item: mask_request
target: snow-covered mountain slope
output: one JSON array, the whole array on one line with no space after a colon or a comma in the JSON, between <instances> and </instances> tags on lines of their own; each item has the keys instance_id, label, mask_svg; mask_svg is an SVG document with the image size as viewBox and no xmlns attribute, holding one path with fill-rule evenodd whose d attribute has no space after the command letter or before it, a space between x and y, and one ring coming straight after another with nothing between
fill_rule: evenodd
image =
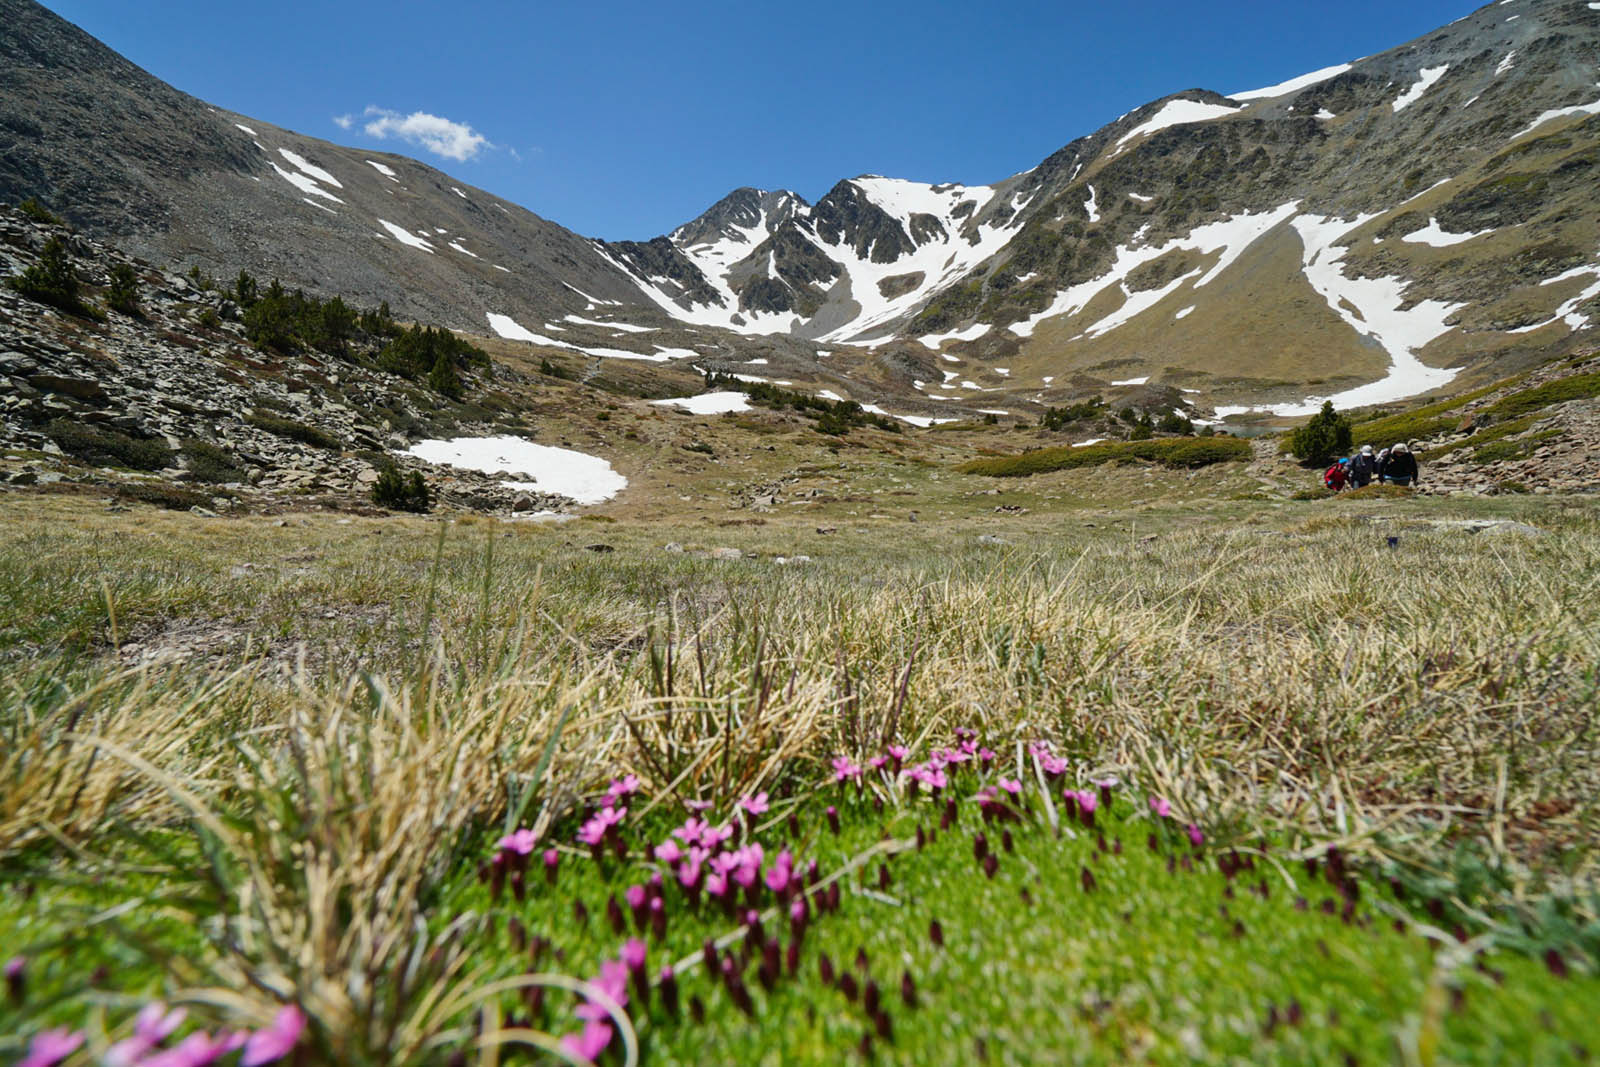
<instances>
[{"instance_id":1,"label":"snow-covered mountain slope","mask_svg":"<svg viewBox=\"0 0 1600 1067\"><path fill-rule=\"evenodd\" d=\"M863 375L873 393L947 404L996 392L1039 404L1129 382L1194 390L1225 408L1261 403L1296 411L1327 395L1354 404L1475 381L1562 350L1600 320L1600 11L1584 0L1499 0L1401 47L1231 95L1191 88L1152 102L1069 144L1032 168L986 186L938 185L869 175L840 181L813 205L791 192L738 189L672 233L636 243L589 240L411 160L343 148L211 108L160 83L28 0L0 1L0 198L38 195L78 224L118 238L146 257L227 275L239 267L367 300L389 299L397 312L601 358L687 360L724 369L759 358Z\"/></svg>"}]
</instances>

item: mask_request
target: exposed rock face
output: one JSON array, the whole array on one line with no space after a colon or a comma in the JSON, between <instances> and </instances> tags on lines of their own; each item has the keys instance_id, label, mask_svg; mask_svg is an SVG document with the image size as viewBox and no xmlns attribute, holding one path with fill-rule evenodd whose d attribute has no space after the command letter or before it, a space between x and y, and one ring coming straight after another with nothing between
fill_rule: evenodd
<instances>
[{"instance_id":1,"label":"exposed rock face","mask_svg":"<svg viewBox=\"0 0 1600 1067\"><path fill-rule=\"evenodd\" d=\"M290 507L370 508L377 463L422 471L443 506L495 511L552 510L571 505L562 497L508 490L494 478L420 463L398 454L414 435L449 432L471 437L489 431L463 418L459 406L419 391L412 383L356 362L333 360L315 351L283 356L246 343L241 324L224 317L232 302L182 276L128 258L97 241L68 237L73 267L90 290L107 286L112 266L129 262L139 278L139 317L107 310L102 321L67 315L0 285L0 447L24 458L0 467L0 477L17 484L83 479L117 489L180 485L202 510ZM63 425L115 433L149 445L167 466L139 472L111 462L94 470L95 459L70 463L56 439ZM46 241L64 229L36 222L11 209L0 209L0 275L11 276L31 266ZM223 459L227 474L205 466L206 456ZM187 505L190 498L180 493L165 497Z\"/></svg>"}]
</instances>

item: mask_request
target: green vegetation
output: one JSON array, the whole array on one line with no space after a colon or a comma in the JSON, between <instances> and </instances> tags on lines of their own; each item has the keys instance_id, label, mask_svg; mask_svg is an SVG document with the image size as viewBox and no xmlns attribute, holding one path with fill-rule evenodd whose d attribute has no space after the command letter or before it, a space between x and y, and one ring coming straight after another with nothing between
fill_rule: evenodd
<instances>
[{"instance_id":1,"label":"green vegetation","mask_svg":"<svg viewBox=\"0 0 1600 1067\"><path fill-rule=\"evenodd\" d=\"M1106 413L1103 398L1096 396L1088 400L1060 407L1047 407L1040 417L1038 424L1046 430L1059 431L1079 422L1100 417Z\"/></svg>"},{"instance_id":2,"label":"green vegetation","mask_svg":"<svg viewBox=\"0 0 1600 1067\"><path fill-rule=\"evenodd\" d=\"M440 328L413 326L408 330L397 333L378 354L378 367L407 378L426 377L435 390L453 398L459 398L461 386L456 370L470 368L487 371L490 359L485 352L447 330Z\"/></svg>"},{"instance_id":3,"label":"green vegetation","mask_svg":"<svg viewBox=\"0 0 1600 1067\"><path fill-rule=\"evenodd\" d=\"M1194 469L1218 463L1248 461L1252 453L1249 442L1231 438L1208 438L1192 437L1104 443L1079 447L1063 447L1038 449L1011 456L982 458L965 463L958 468L961 472L1000 477L1019 477L1054 471L1116 463L1147 461L1178 469Z\"/></svg>"},{"instance_id":4,"label":"green vegetation","mask_svg":"<svg viewBox=\"0 0 1600 1067\"><path fill-rule=\"evenodd\" d=\"M1370 443L1380 448L1399 440L1421 440L1433 434L1452 429L1459 421L1460 415L1447 419L1437 417L1453 412L1458 412L1466 404L1508 387L1516 382L1518 378L1508 378L1460 395L1394 414L1356 420L1352 428L1353 440L1358 444Z\"/></svg>"},{"instance_id":5,"label":"green vegetation","mask_svg":"<svg viewBox=\"0 0 1600 1067\"><path fill-rule=\"evenodd\" d=\"M180 449L190 473L199 481L216 484L245 481L247 472L230 451L210 442L196 439L183 442Z\"/></svg>"},{"instance_id":6,"label":"green vegetation","mask_svg":"<svg viewBox=\"0 0 1600 1067\"><path fill-rule=\"evenodd\" d=\"M1483 413L1496 420L1513 418L1563 402L1600 396L1600 371L1561 378L1508 395L1485 408Z\"/></svg>"},{"instance_id":7,"label":"green vegetation","mask_svg":"<svg viewBox=\"0 0 1600 1067\"><path fill-rule=\"evenodd\" d=\"M307 347L334 356L348 356L350 343L357 335L358 315L336 296L326 301L306 295L300 290L288 292L275 280L258 296L255 281L242 272L233 295L243 310L243 321L247 338L256 345L288 353Z\"/></svg>"},{"instance_id":8,"label":"green vegetation","mask_svg":"<svg viewBox=\"0 0 1600 1067\"><path fill-rule=\"evenodd\" d=\"M371 497L374 503L382 507L417 513L426 513L431 507L431 494L421 473L416 471L405 473L391 463L380 467L378 477L371 490Z\"/></svg>"},{"instance_id":9,"label":"green vegetation","mask_svg":"<svg viewBox=\"0 0 1600 1067\"><path fill-rule=\"evenodd\" d=\"M1287 447L1306 466L1325 466L1335 458L1348 454L1351 448L1353 436L1352 427L1348 418L1336 412L1331 401L1325 401L1319 413L1291 432L1287 440Z\"/></svg>"},{"instance_id":10,"label":"green vegetation","mask_svg":"<svg viewBox=\"0 0 1600 1067\"><path fill-rule=\"evenodd\" d=\"M50 225L63 225L63 220L51 212L36 197L29 197L21 202L17 207L22 213L35 221Z\"/></svg>"},{"instance_id":11,"label":"green vegetation","mask_svg":"<svg viewBox=\"0 0 1600 1067\"><path fill-rule=\"evenodd\" d=\"M53 236L43 246L38 260L19 274L6 279L11 288L24 296L77 316L92 319L100 316L83 302L80 295L80 282L70 260L65 242L60 236Z\"/></svg>"},{"instance_id":12,"label":"green vegetation","mask_svg":"<svg viewBox=\"0 0 1600 1067\"><path fill-rule=\"evenodd\" d=\"M1560 1063L1591 1055L1600 988L1593 651L1600 531L1592 516L1533 498L1392 501L1363 511L1399 526L1397 547L1355 516L1311 523L1319 504L1230 505L1143 533L1156 512L1120 511L1093 530L1050 513L1015 517L1010 548L978 543L961 522L809 537L811 520L719 532L747 561L726 566L660 545L705 536L703 519L608 522L602 556L570 527L304 516L291 521L104 514L98 501L39 496L0 525L0 781L0 935L25 972L0 1011L0 1059L14 1063L50 1027L88 1033L65 1067L99 1063L155 999L189 1009L171 1044L199 1030L263 1030L287 1003L306 1017L290 1063L324 1064L546 1063L583 1030L584 980L615 991L599 1062L656 1064L1021 1063ZM1426 524L1438 506L1519 517L1547 531L1517 544ZM725 825L739 836L711 846L738 901L660 846ZM817 552L803 571L761 562L797 547Z\"/></svg>"},{"instance_id":13,"label":"green vegetation","mask_svg":"<svg viewBox=\"0 0 1600 1067\"><path fill-rule=\"evenodd\" d=\"M113 429L98 427L59 417L48 424L44 430L65 453L86 463L121 467L139 470L157 470L170 466L174 459L172 451L161 441L133 437Z\"/></svg>"},{"instance_id":14,"label":"green vegetation","mask_svg":"<svg viewBox=\"0 0 1600 1067\"><path fill-rule=\"evenodd\" d=\"M115 490L117 496L124 500L151 505L173 511L189 511L195 508L209 508L213 502L209 495L161 482L126 482L118 485Z\"/></svg>"},{"instance_id":15,"label":"green vegetation","mask_svg":"<svg viewBox=\"0 0 1600 1067\"><path fill-rule=\"evenodd\" d=\"M334 450L342 448L343 443L337 438L319 428L294 420L252 412L243 416L246 423L281 437L319 448Z\"/></svg>"},{"instance_id":16,"label":"green vegetation","mask_svg":"<svg viewBox=\"0 0 1600 1067\"><path fill-rule=\"evenodd\" d=\"M1476 449L1471 458L1474 463L1484 464L1493 462L1519 460L1529 456L1546 442L1561 437L1559 430L1548 430L1515 440L1501 440L1486 444Z\"/></svg>"},{"instance_id":17,"label":"green vegetation","mask_svg":"<svg viewBox=\"0 0 1600 1067\"><path fill-rule=\"evenodd\" d=\"M118 263L110 270L110 284L107 291L107 305L113 309L131 316L138 317L141 313L138 296L138 278L132 266L126 263Z\"/></svg>"},{"instance_id":18,"label":"green vegetation","mask_svg":"<svg viewBox=\"0 0 1600 1067\"><path fill-rule=\"evenodd\" d=\"M731 375L713 372L705 376L706 390L724 389L744 392L753 403L775 410L790 410L816 420L816 431L831 436L843 436L853 427L870 426L896 434L903 432L900 423L888 417L864 411L859 403L846 400L832 401L809 394L787 390L767 382L745 382Z\"/></svg>"}]
</instances>

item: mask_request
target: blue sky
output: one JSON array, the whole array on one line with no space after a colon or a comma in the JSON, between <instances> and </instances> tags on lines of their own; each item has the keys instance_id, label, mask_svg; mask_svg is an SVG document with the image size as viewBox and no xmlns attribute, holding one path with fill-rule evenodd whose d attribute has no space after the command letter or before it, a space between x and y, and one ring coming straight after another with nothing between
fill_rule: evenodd
<instances>
[{"instance_id":1,"label":"blue sky","mask_svg":"<svg viewBox=\"0 0 1600 1067\"><path fill-rule=\"evenodd\" d=\"M280 0L271 4L106 0L45 0L47 6L178 88L230 109L317 137L415 156L587 236L646 239L693 217L736 186L787 187L814 201L839 179L870 172L926 181L990 182L1032 166L1063 144L1152 99L1192 86L1239 92L1396 46L1474 10L1473 0L1355 0L1314 5L1245 0L1119 2L815 2L808 5L713 1L681 4L466 0L447 5L406 0Z\"/></svg>"}]
</instances>

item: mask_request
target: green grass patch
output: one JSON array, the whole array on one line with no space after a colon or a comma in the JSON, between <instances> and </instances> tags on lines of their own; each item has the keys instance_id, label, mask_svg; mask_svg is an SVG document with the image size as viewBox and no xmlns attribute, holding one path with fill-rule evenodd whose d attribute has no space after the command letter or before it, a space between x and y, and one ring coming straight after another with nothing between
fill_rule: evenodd
<instances>
[{"instance_id":1,"label":"green grass patch","mask_svg":"<svg viewBox=\"0 0 1600 1067\"><path fill-rule=\"evenodd\" d=\"M1487 408L1486 413L1496 419L1512 418L1570 400L1592 398L1600 395L1600 371L1569 376L1508 395Z\"/></svg>"},{"instance_id":2,"label":"green grass patch","mask_svg":"<svg viewBox=\"0 0 1600 1067\"><path fill-rule=\"evenodd\" d=\"M1252 449L1248 441L1232 438L1201 438L1195 437L1107 443L1078 447L1045 448L1014 455L973 460L956 468L961 472L1000 477L1018 477L1060 470L1148 460L1173 469L1193 469L1220 463L1246 461L1252 456Z\"/></svg>"},{"instance_id":3,"label":"green grass patch","mask_svg":"<svg viewBox=\"0 0 1600 1067\"><path fill-rule=\"evenodd\" d=\"M1529 456L1546 442L1561 436L1559 430L1548 430L1522 438L1496 441L1478 448L1471 458L1474 463L1483 464L1494 462L1518 460Z\"/></svg>"}]
</instances>

